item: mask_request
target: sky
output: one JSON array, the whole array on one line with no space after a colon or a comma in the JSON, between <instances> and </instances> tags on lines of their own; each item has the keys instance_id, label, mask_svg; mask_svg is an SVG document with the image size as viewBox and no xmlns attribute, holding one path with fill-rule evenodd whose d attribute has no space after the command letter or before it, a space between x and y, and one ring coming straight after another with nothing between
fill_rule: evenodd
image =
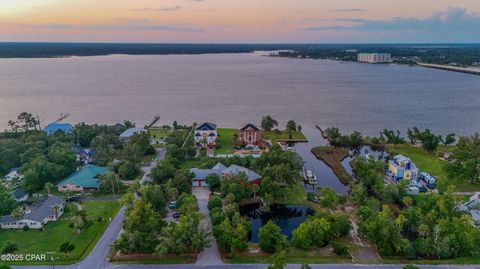
<instances>
[{"instance_id":1,"label":"sky","mask_svg":"<svg viewBox=\"0 0 480 269\"><path fill-rule=\"evenodd\" d=\"M223 0L0 0L0 42L8 41L45 42L139 42L158 43L175 42L198 43L303 43L307 42L324 43L387 43L438 42L442 43L463 42L480 42L480 0Z\"/></svg>"}]
</instances>

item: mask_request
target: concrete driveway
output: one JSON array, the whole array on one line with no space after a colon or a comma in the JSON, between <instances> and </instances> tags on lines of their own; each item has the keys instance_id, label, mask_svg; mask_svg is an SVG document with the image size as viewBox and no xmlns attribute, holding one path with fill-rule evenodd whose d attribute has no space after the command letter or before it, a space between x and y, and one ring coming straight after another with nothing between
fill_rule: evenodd
<instances>
[{"instance_id":1,"label":"concrete driveway","mask_svg":"<svg viewBox=\"0 0 480 269\"><path fill-rule=\"evenodd\" d=\"M222 265L223 263L219 253L218 246L215 239L212 234L212 228L211 221L209 216L208 203L210 192L209 188L199 187L193 188L193 193L196 197L199 208L199 210L205 217L201 225L207 229L210 233L208 239L210 242L210 246L207 247L198 255L196 263L197 266L209 266L211 268L210 266L219 265Z\"/></svg>"}]
</instances>

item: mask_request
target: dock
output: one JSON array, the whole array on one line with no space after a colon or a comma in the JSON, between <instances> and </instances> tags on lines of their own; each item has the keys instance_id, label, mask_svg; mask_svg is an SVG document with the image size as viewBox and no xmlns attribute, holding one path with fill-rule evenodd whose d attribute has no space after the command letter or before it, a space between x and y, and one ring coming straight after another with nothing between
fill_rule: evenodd
<instances>
[{"instance_id":1,"label":"dock","mask_svg":"<svg viewBox=\"0 0 480 269\"><path fill-rule=\"evenodd\" d=\"M444 65L434 64L423 63L417 62L417 65L422 67L438 69L450 71L465 73L477 75L480 75L480 68L470 67L461 67Z\"/></svg>"}]
</instances>

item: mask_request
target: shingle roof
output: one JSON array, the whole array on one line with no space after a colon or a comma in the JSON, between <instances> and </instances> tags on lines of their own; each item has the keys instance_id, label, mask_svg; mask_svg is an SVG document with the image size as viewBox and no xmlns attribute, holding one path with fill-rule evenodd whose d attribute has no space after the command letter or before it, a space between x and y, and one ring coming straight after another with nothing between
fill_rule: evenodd
<instances>
[{"instance_id":1,"label":"shingle roof","mask_svg":"<svg viewBox=\"0 0 480 269\"><path fill-rule=\"evenodd\" d=\"M99 176L102 176L108 173L108 168L104 167L99 167L91 164L84 167L80 170L75 172L60 182L57 186L67 185L68 184L72 184L84 187L91 188L99 188L101 184L98 179Z\"/></svg>"},{"instance_id":2,"label":"shingle roof","mask_svg":"<svg viewBox=\"0 0 480 269\"><path fill-rule=\"evenodd\" d=\"M239 128L241 131L245 131L246 129L251 128L255 130L255 131L259 131L260 130L256 125L249 123L244 126Z\"/></svg>"},{"instance_id":3,"label":"shingle roof","mask_svg":"<svg viewBox=\"0 0 480 269\"><path fill-rule=\"evenodd\" d=\"M45 132L49 135L59 131L62 131L66 133L72 133L74 129L74 128L71 124L67 123L54 123L56 124L52 124L46 125L48 126L44 128L44 132Z\"/></svg>"},{"instance_id":4,"label":"shingle roof","mask_svg":"<svg viewBox=\"0 0 480 269\"><path fill-rule=\"evenodd\" d=\"M54 207L56 205L65 204L65 199L60 196L51 196L46 199L31 206L31 213L26 214L22 219L30 220L34 221L41 222L48 217L56 214ZM11 215L8 215L0 217L0 223L7 223L18 222Z\"/></svg>"},{"instance_id":5,"label":"shingle roof","mask_svg":"<svg viewBox=\"0 0 480 269\"><path fill-rule=\"evenodd\" d=\"M237 175L240 173L245 173L247 176L249 182L260 178L262 177L250 169L240 166L236 165L232 165L226 169L221 172L225 174L236 175Z\"/></svg>"},{"instance_id":6,"label":"shingle roof","mask_svg":"<svg viewBox=\"0 0 480 269\"><path fill-rule=\"evenodd\" d=\"M130 128L126 130L121 134L120 135L121 138L128 138L138 133L145 132L148 130L141 128Z\"/></svg>"},{"instance_id":7,"label":"shingle roof","mask_svg":"<svg viewBox=\"0 0 480 269\"><path fill-rule=\"evenodd\" d=\"M220 162L210 169L205 169L193 168L189 170L193 173L195 174L194 179L199 180L205 180L208 175L211 174L216 174L220 176L224 175L225 174L233 175L237 175L240 173L245 173L249 182L260 178L262 177L250 169L240 166L236 165L232 165L228 167L228 168L221 163Z\"/></svg>"},{"instance_id":8,"label":"shingle roof","mask_svg":"<svg viewBox=\"0 0 480 269\"><path fill-rule=\"evenodd\" d=\"M32 209L32 212L26 215L25 215L23 219L31 220L40 222L42 221L49 216L57 214L56 213L53 206L58 205L65 203L65 199L63 197L59 196L50 196L45 200L37 204L32 205L32 207L37 207Z\"/></svg>"},{"instance_id":9,"label":"shingle roof","mask_svg":"<svg viewBox=\"0 0 480 269\"><path fill-rule=\"evenodd\" d=\"M205 122L203 123L196 128L196 130L215 130L217 127L217 125L209 122Z\"/></svg>"},{"instance_id":10,"label":"shingle roof","mask_svg":"<svg viewBox=\"0 0 480 269\"><path fill-rule=\"evenodd\" d=\"M16 199L17 199L17 200L22 198L28 194L23 190L19 188L12 192L12 196Z\"/></svg>"}]
</instances>

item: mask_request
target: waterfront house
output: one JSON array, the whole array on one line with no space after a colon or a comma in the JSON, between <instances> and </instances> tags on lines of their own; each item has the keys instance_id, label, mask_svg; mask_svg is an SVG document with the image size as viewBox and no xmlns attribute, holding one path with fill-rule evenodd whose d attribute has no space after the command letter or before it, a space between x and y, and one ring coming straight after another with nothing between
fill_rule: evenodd
<instances>
[{"instance_id":1,"label":"waterfront house","mask_svg":"<svg viewBox=\"0 0 480 269\"><path fill-rule=\"evenodd\" d=\"M217 125L209 122L205 122L196 127L194 137L196 146L200 147L201 146L205 146L214 147L216 142L217 136Z\"/></svg>"},{"instance_id":2,"label":"waterfront house","mask_svg":"<svg viewBox=\"0 0 480 269\"><path fill-rule=\"evenodd\" d=\"M125 141L126 141L132 136L136 134L143 133L143 132L147 132L147 130L143 128L130 128L126 130L121 134L120 133L120 138Z\"/></svg>"},{"instance_id":3,"label":"waterfront house","mask_svg":"<svg viewBox=\"0 0 480 269\"><path fill-rule=\"evenodd\" d=\"M104 167L95 166L95 165L90 164L85 166L79 170L75 172L57 184L58 191L61 192L69 191L80 192L91 190L100 190L101 184L99 178L104 175L108 174L108 168Z\"/></svg>"},{"instance_id":4,"label":"waterfront house","mask_svg":"<svg viewBox=\"0 0 480 269\"><path fill-rule=\"evenodd\" d=\"M393 159L389 161L388 168L388 174L394 180L398 181L402 179L411 180L416 180L419 173L419 170L413 162L408 158L402 155L395 155Z\"/></svg>"},{"instance_id":5,"label":"waterfront house","mask_svg":"<svg viewBox=\"0 0 480 269\"><path fill-rule=\"evenodd\" d=\"M211 174L215 174L221 177L228 179L229 177L237 175L243 172L247 177L248 182L252 184L257 184L257 185L261 183L261 176L251 170L247 168L236 165L232 165L228 167L219 162L214 166L210 169L205 169L193 168L189 170L194 174L194 178L192 179L192 183L194 187L200 187L209 186L206 182L207 176Z\"/></svg>"},{"instance_id":6,"label":"waterfront house","mask_svg":"<svg viewBox=\"0 0 480 269\"><path fill-rule=\"evenodd\" d=\"M238 143L242 145L252 146L256 146L260 144L261 140L261 130L255 125L250 123L238 128Z\"/></svg>"},{"instance_id":7,"label":"waterfront house","mask_svg":"<svg viewBox=\"0 0 480 269\"><path fill-rule=\"evenodd\" d=\"M23 190L24 189L19 188L15 190L11 193L11 194L13 198L14 198L16 202L22 202L26 201L29 197L28 193Z\"/></svg>"},{"instance_id":8,"label":"waterfront house","mask_svg":"<svg viewBox=\"0 0 480 269\"><path fill-rule=\"evenodd\" d=\"M23 176L22 175L20 172L20 168L11 168L9 172L4 178L5 178L5 181L10 182L17 180L21 180Z\"/></svg>"},{"instance_id":9,"label":"waterfront house","mask_svg":"<svg viewBox=\"0 0 480 269\"><path fill-rule=\"evenodd\" d=\"M56 221L63 214L65 205L65 198L58 196L51 196L41 201L36 203L35 203L25 209L23 217L19 219L15 219L12 215L0 216L0 228L5 229L21 229L27 227L33 229L40 229L46 224L51 221Z\"/></svg>"},{"instance_id":10,"label":"waterfront house","mask_svg":"<svg viewBox=\"0 0 480 269\"><path fill-rule=\"evenodd\" d=\"M70 134L73 133L74 129L74 128L71 124L67 123L51 123L53 124L48 124L47 127L44 128L44 132L48 135L51 135L58 132L62 132L66 134Z\"/></svg>"}]
</instances>

